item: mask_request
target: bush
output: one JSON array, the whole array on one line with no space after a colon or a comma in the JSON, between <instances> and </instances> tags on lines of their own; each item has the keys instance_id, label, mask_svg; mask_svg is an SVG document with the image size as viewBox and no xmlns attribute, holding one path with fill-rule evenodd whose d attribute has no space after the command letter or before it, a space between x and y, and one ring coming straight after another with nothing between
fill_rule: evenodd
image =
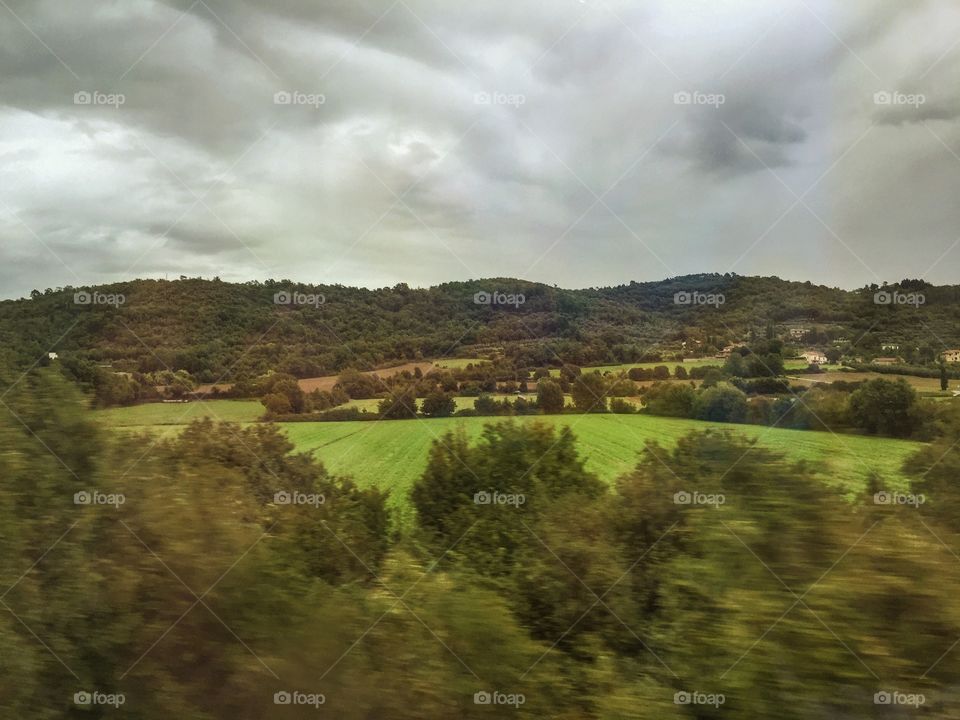
<instances>
[{"instance_id":1,"label":"bush","mask_svg":"<svg viewBox=\"0 0 960 720\"><path fill-rule=\"evenodd\" d=\"M637 409L634 404L621 398L617 397L612 399L610 402L610 411L616 414L630 414L635 413Z\"/></svg>"},{"instance_id":2,"label":"bush","mask_svg":"<svg viewBox=\"0 0 960 720\"><path fill-rule=\"evenodd\" d=\"M747 417L747 407L746 394L730 384L722 383L701 392L697 399L694 411L695 417L702 420L718 422L743 423Z\"/></svg>"}]
</instances>

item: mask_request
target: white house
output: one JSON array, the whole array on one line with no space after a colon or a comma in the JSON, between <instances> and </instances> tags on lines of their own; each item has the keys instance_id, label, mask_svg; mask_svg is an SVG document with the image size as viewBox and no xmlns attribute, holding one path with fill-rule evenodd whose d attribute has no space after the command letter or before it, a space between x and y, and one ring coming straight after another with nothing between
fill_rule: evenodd
<instances>
[{"instance_id":1,"label":"white house","mask_svg":"<svg viewBox=\"0 0 960 720\"><path fill-rule=\"evenodd\" d=\"M59 355L55 352L48 352L48 359L51 360L57 360Z\"/></svg>"},{"instance_id":2,"label":"white house","mask_svg":"<svg viewBox=\"0 0 960 720\"><path fill-rule=\"evenodd\" d=\"M948 363L956 363L960 362L960 349L951 349L943 352L942 356L944 361Z\"/></svg>"},{"instance_id":3,"label":"white house","mask_svg":"<svg viewBox=\"0 0 960 720\"><path fill-rule=\"evenodd\" d=\"M809 364L825 364L829 361L823 352L816 350L809 350L801 353L801 357Z\"/></svg>"}]
</instances>

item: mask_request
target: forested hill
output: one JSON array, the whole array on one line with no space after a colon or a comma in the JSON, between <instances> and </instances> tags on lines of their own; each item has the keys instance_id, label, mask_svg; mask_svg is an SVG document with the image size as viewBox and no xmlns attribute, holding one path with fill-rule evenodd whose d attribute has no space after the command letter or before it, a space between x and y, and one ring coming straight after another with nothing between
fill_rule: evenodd
<instances>
[{"instance_id":1,"label":"forested hill","mask_svg":"<svg viewBox=\"0 0 960 720\"><path fill-rule=\"evenodd\" d=\"M712 274L602 288L567 290L509 278L449 283L424 290L402 285L377 290L276 281L235 284L214 279L140 280L95 287L34 291L30 298L0 302L0 357L4 366L26 368L54 349L64 362L109 364L116 371L187 370L198 383L252 377L269 370L282 370L301 377L334 373L346 367L371 368L391 362L423 358L504 355L526 365L544 365L559 358L574 364L633 362L657 355L669 360L685 355L708 355L730 343L747 341L752 337L791 336L805 344L848 343L855 352L873 353L889 342L901 345L900 355L908 352L934 356L946 347L960 347L960 286L931 286L919 281L903 281L895 286L848 291L775 278Z\"/></svg>"}]
</instances>

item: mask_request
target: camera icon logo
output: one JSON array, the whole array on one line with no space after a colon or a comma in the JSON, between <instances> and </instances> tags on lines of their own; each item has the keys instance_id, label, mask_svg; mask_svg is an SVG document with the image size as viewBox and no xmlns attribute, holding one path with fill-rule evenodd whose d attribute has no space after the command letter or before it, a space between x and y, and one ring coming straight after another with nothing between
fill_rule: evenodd
<instances>
[{"instance_id":1,"label":"camera icon logo","mask_svg":"<svg viewBox=\"0 0 960 720\"><path fill-rule=\"evenodd\" d=\"M673 500L675 504L682 505L687 505L691 504L692 500L692 496L689 492L683 491L679 491L673 495Z\"/></svg>"},{"instance_id":2,"label":"camera icon logo","mask_svg":"<svg viewBox=\"0 0 960 720\"><path fill-rule=\"evenodd\" d=\"M286 291L281 291L274 294L274 303L278 305L289 305L292 301L292 297L290 293Z\"/></svg>"},{"instance_id":3,"label":"camera icon logo","mask_svg":"<svg viewBox=\"0 0 960 720\"><path fill-rule=\"evenodd\" d=\"M474 703L478 705L490 705L492 701L492 697L490 693L485 691L479 691L474 694Z\"/></svg>"},{"instance_id":4,"label":"camera icon logo","mask_svg":"<svg viewBox=\"0 0 960 720\"><path fill-rule=\"evenodd\" d=\"M888 305L892 304L893 300L893 294L887 291L879 291L874 294L874 303L878 305Z\"/></svg>"},{"instance_id":5,"label":"camera icon logo","mask_svg":"<svg viewBox=\"0 0 960 720\"><path fill-rule=\"evenodd\" d=\"M888 705L892 704L893 699L892 694L886 691L881 691L874 694L874 703L878 705Z\"/></svg>"},{"instance_id":6,"label":"camera icon logo","mask_svg":"<svg viewBox=\"0 0 960 720\"><path fill-rule=\"evenodd\" d=\"M674 703L678 705L687 705L691 704L692 700L692 695L688 692L683 691L679 691L674 694Z\"/></svg>"},{"instance_id":7,"label":"camera icon logo","mask_svg":"<svg viewBox=\"0 0 960 720\"><path fill-rule=\"evenodd\" d=\"M873 97L875 105L891 105L893 101L893 96L891 92L887 91L879 91L875 92Z\"/></svg>"},{"instance_id":8,"label":"camera icon logo","mask_svg":"<svg viewBox=\"0 0 960 720\"><path fill-rule=\"evenodd\" d=\"M80 91L74 94L74 104L79 105L91 105L93 97L91 93L87 91Z\"/></svg>"},{"instance_id":9,"label":"camera icon logo","mask_svg":"<svg viewBox=\"0 0 960 720\"><path fill-rule=\"evenodd\" d=\"M481 291L474 294L474 303L480 305L488 305L492 304L493 296L489 292Z\"/></svg>"},{"instance_id":10,"label":"camera icon logo","mask_svg":"<svg viewBox=\"0 0 960 720\"><path fill-rule=\"evenodd\" d=\"M888 505L892 503L893 499L889 492L885 491L880 491L874 494L874 503L877 505Z\"/></svg>"},{"instance_id":11,"label":"camera icon logo","mask_svg":"<svg viewBox=\"0 0 960 720\"><path fill-rule=\"evenodd\" d=\"M679 105L690 105L692 102L692 94L687 91L682 91L674 94L674 104Z\"/></svg>"},{"instance_id":12,"label":"camera icon logo","mask_svg":"<svg viewBox=\"0 0 960 720\"><path fill-rule=\"evenodd\" d=\"M688 305L692 303L693 298L693 294L688 291L682 291L674 294L674 304L679 305Z\"/></svg>"},{"instance_id":13,"label":"camera icon logo","mask_svg":"<svg viewBox=\"0 0 960 720\"><path fill-rule=\"evenodd\" d=\"M279 91L274 94L274 104L279 105L291 105L293 97L291 93L287 91Z\"/></svg>"},{"instance_id":14,"label":"camera icon logo","mask_svg":"<svg viewBox=\"0 0 960 720\"><path fill-rule=\"evenodd\" d=\"M82 706L86 706L91 704L93 699L91 693L84 691L79 691L74 694L73 698L74 704Z\"/></svg>"},{"instance_id":15,"label":"camera icon logo","mask_svg":"<svg viewBox=\"0 0 960 720\"><path fill-rule=\"evenodd\" d=\"M92 300L92 295L85 291L80 291L75 293L74 294L74 304L81 305L87 305L91 304Z\"/></svg>"},{"instance_id":16,"label":"camera icon logo","mask_svg":"<svg viewBox=\"0 0 960 720\"><path fill-rule=\"evenodd\" d=\"M75 505L87 505L91 504L92 500L91 494L87 491L80 491L74 494L73 499Z\"/></svg>"},{"instance_id":17,"label":"camera icon logo","mask_svg":"<svg viewBox=\"0 0 960 720\"><path fill-rule=\"evenodd\" d=\"M278 491L274 496L274 503L277 505L288 505L292 503L292 497L290 493L285 491Z\"/></svg>"},{"instance_id":18,"label":"camera icon logo","mask_svg":"<svg viewBox=\"0 0 960 720\"><path fill-rule=\"evenodd\" d=\"M279 705L290 705L292 702L292 696L290 692L284 691L278 691L273 695L274 704Z\"/></svg>"},{"instance_id":19,"label":"camera icon logo","mask_svg":"<svg viewBox=\"0 0 960 720\"><path fill-rule=\"evenodd\" d=\"M488 505L492 503L493 498L490 492L485 491L481 491L474 494L474 503L478 505Z\"/></svg>"}]
</instances>

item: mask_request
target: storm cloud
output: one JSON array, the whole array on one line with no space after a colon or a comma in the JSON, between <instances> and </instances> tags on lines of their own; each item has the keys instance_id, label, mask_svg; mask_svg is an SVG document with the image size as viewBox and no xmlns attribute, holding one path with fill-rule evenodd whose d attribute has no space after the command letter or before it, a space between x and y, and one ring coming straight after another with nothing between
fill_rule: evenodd
<instances>
[{"instance_id":1,"label":"storm cloud","mask_svg":"<svg viewBox=\"0 0 960 720\"><path fill-rule=\"evenodd\" d=\"M0 0L0 295L13 298L42 288L184 274L236 280L275 278L356 285L429 284L476 277L517 276L576 288L707 271L770 275L847 287L920 275L936 282L957 282L960 232L960 6L951 0L785 0L537 1L355 0L268 2L264 0L140 0L64 3L51 0Z\"/></svg>"}]
</instances>

